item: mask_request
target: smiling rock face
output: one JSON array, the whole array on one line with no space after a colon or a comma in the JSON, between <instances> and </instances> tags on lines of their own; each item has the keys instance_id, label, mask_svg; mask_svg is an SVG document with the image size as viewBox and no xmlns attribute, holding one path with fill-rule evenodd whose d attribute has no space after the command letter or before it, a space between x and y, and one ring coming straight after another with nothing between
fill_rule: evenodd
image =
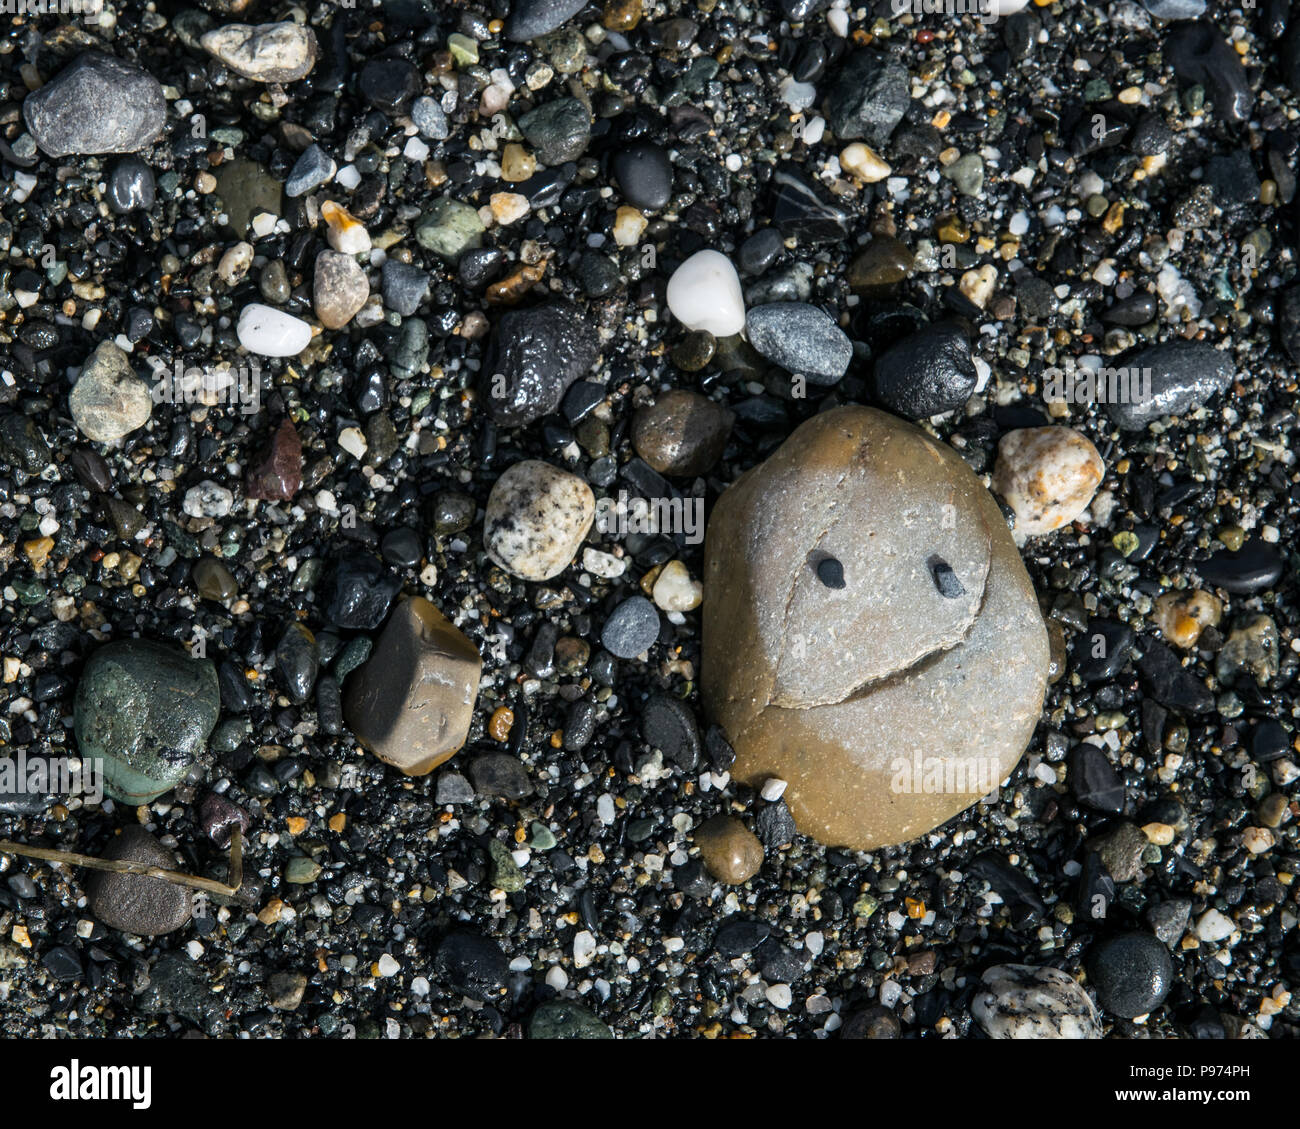
<instances>
[{"instance_id":1,"label":"smiling rock face","mask_svg":"<svg viewBox=\"0 0 1300 1129\"><path fill-rule=\"evenodd\" d=\"M741 477L718 501L708 527L706 555L702 684L707 706L736 748L735 777L756 786L772 776L789 782L785 795L801 831L825 843L865 849L908 841L942 823L1000 783L1021 757L1040 713L1048 666L1048 640L1031 584L997 504L958 455L911 425L873 409L843 406L808 420L767 461Z\"/></svg>"}]
</instances>

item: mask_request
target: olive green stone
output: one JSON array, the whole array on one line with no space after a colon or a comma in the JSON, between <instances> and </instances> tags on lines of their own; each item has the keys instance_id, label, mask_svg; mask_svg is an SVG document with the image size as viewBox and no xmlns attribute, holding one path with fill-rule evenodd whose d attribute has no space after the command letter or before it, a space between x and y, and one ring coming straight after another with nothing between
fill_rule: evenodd
<instances>
[{"instance_id":1,"label":"olive green stone","mask_svg":"<svg viewBox=\"0 0 1300 1129\"><path fill-rule=\"evenodd\" d=\"M228 568L214 558L204 557L195 563L192 570L192 577L196 590L201 597L221 604L237 596L237 586L233 576Z\"/></svg>"},{"instance_id":2,"label":"olive green stone","mask_svg":"<svg viewBox=\"0 0 1300 1129\"><path fill-rule=\"evenodd\" d=\"M529 1019L527 1032L529 1039L614 1039L612 1030L588 1010L577 1003L565 1000L552 1000L539 1006Z\"/></svg>"},{"instance_id":3,"label":"olive green stone","mask_svg":"<svg viewBox=\"0 0 1300 1129\"><path fill-rule=\"evenodd\" d=\"M906 279L912 272L915 260L912 252L899 240L891 236L875 235L867 246L851 263L848 273L849 286L856 292L875 292L892 286Z\"/></svg>"},{"instance_id":4,"label":"olive green stone","mask_svg":"<svg viewBox=\"0 0 1300 1129\"><path fill-rule=\"evenodd\" d=\"M525 887L525 878L519 866L515 861L508 847L496 838L489 841L489 853L492 865L490 880L492 886L509 893L518 892Z\"/></svg>"},{"instance_id":5,"label":"olive green stone","mask_svg":"<svg viewBox=\"0 0 1300 1129\"><path fill-rule=\"evenodd\" d=\"M120 538L127 541L133 540L136 535L146 525L146 518L139 509L125 501L106 494L101 499L105 512L114 525Z\"/></svg>"},{"instance_id":6,"label":"olive green stone","mask_svg":"<svg viewBox=\"0 0 1300 1129\"><path fill-rule=\"evenodd\" d=\"M227 219L226 229L234 238L243 239L248 234L250 222L260 213L269 213L277 217L282 216L282 186L257 162L241 158L222 165L216 173L217 188Z\"/></svg>"},{"instance_id":7,"label":"olive green stone","mask_svg":"<svg viewBox=\"0 0 1300 1129\"><path fill-rule=\"evenodd\" d=\"M934 829L990 791L1015 768L1039 720L1049 666L1049 642L1031 582L998 505L958 454L911 424L870 408L840 406L803 423L776 452L725 491L714 507L706 536L701 683L705 705L735 748L734 779L757 789L770 778L787 782L784 797L800 830L824 843L866 849L905 842Z\"/></svg>"},{"instance_id":8,"label":"olive green stone","mask_svg":"<svg viewBox=\"0 0 1300 1129\"><path fill-rule=\"evenodd\" d=\"M417 243L450 262L455 262L466 251L481 247L483 234L485 229L476 209L470 205L445 196L435 202L416 227L415 232Z\"/></svg>"},{"instance_id":9,"label":"olive green stone","mask_svg":"<svg viewBox=\"0 0 1300 1129\"><path fill-rule=\"evenodd\" d=\"M318 878L322 870L321 866L308 856L296 856L290 860L286 866L284 877L286 882L293 884L310 884Z\"/></svg>"},{"instance_id":10,"label":"olive green stone","mask_svg":"<svg viewBox=\"0 0 1300 1129\"><path fill-rule=\"evenodd\" d=\"M696 372L705 368L714 357L716 350L716 341L712 334L701 330L688 332L672 349L670 358L676 367L687 372Z\"/></svg>"},{"instance_id":11,"label":"olive green stone","mask_svg":"<svg viewBox=\"0 0 1300 1129\"><path fill-rule=\"evenodd\" d=\"M101 761L106 795L121 802L136 805L149 802L174 787L201 754L220 714L220 693L215 667L207 659L192 659L182 651L149 640L124 640L108 643L95 651L87 662L77 688L74 711L74 731L82 757Z\"/></svg>"}]
</instances>

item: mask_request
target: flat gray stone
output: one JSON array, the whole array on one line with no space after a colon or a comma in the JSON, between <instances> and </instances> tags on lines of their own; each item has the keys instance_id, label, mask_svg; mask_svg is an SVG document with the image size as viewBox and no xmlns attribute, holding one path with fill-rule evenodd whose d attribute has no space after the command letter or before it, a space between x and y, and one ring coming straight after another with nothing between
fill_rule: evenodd
<instances>
[{"instance_id":1,"label":"flat gray stone","mask_svg":"<svg viewBox=\"0 0 1300 1129\"><path fill-rule=\"evenodd\" d=\"M160 82L146 71L100 51L83 54L40 89L28 95L23 104L23 118L38 146L50 157L135 152L152 143L165 129L167 107Z\"/></svg>"}]
</instances>

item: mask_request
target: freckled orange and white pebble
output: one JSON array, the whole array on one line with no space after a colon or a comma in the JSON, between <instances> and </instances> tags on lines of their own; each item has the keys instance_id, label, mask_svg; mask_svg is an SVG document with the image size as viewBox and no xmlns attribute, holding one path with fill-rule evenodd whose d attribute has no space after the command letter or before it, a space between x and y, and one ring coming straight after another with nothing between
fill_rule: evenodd
<instances>
[{"instance_id":1,"label":"freckled orange and white pebble","mask_svg":"<svg viewBox=\"0 0 1300 1129\"><path fill-rule=\"evenodd\" d=\"M528 214L530 207L528 200L525 196L515 193L495 193L490 198L490 205L493 218L499 225L506 226L515 222Z\"/></svg>"},{"instance_id":2,"label":"freckled orange and white pebble","mask_svg":"<svg viewBox=\"0 0 1300 1129\"><path fill-rule=\"evenodd\" d=\"M1002 495L1015 512L1016 522L1014 533L1018 541L1052 532L1079 517L1091 502L1104 475L1104 464L1094 445L1083 435L1069 427L1054 426L1015 430L1007 433L1000 442L992 482L993 490Z\"/></svg>"},{"instance_id":3,"label":"freckled orange and white pebble","mask_svg":"<svg viewBox=\"0 0 1300 1129\"><path fill-rule=\"evenodd\" d=\"M647 227L648 222L642 213L636 208L624 205L617 209L613 231L615 242L620 246L631 246L636 244Z\"/></svg>"},{"instance_id":4,"label":"freckled orange and white pebble","mask_svg":"<svg viewBox=\"0 0 1300 1129\"><path fill-rule=\"evenodd\" d=\"M327 241L332 249L343 254L356 254L369 252L372 246L370 237L364 225L349 213L346 209L332 201L326 201L321 204L320 213L327 226Z\"/></svg>"},{"instance_id":5,"label":"freckled orange and white pebble","mask_svg":"<svg viewBox=\"0 0 1300 1129\"><path fill-rule=\"evenodd\" d=\"M1221 602L1210 593L1198 590L1190 592L1168 592L1157 598L1152 618L1155 625L1166 640L1178 647L1188 649L1195 645L1203 629L1208 626L1216 626L1220 621L1223 608Z\"/></svg>"}]
</instances>

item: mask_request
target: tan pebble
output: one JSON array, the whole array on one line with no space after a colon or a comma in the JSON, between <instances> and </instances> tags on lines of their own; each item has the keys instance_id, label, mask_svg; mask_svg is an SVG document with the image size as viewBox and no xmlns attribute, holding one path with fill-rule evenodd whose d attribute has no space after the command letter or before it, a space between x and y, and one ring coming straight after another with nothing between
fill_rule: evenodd
<instances>
[{"instance_id":1,"label":"tan pebble","mask_svg":"<svg viewBox=\"0 0 1300 1129\"><path fill-rule=\"evenodd\" d=\"M493 219L500 225L507 226L517 221L527 215L530 209L529 201L525 196L515 193L494 193L490 198L490 206Z\"/></svg>"},{"instance_id":2,"label":"tan pebble","mask_svg":"<svg viewBox=\"0 0 1300 1129\"><path fill-rule=\"evenodd\" d=\"M537 164L535 157L518 143L509 143L504 148L501 161L502 179L510 183L519 183L527 180L536 172Z\"/></svg>"},{"instance_id":3,"label":"tan pebble","mask_svg":"<svg viewBox=\"0 0 1300 1129\"><path fill-rule=\"evenodd\" d=\"M1173 827L1167 824L1157 822L1153 822L1143 826L1142 830L1149 842L1158 846L1166 846L1173 842L1175 835L1175 831Z\"/></svg>"},{"instance_id":4,"label":"tan pebble","mask_svg":"<svg viewBox=\"0 0 1300 1129\"><path fill-rule=\"evenodd\" d=\"M1265 853L1274 846L1275 838L1271 830L1263 827L1248 827L1243 831L1242 842L1248 852L1254 855Z\"/></svg>"},{"instance_id":5,"label":"tan pebble","mask_svg":"<svg viewBox=\"0 0 1300 1129\"><path fill-rule=\"evenodd\" d=\"M761 868L764 857L763 847L758 838L737 819L726 815L716 815L695 830L694 838L706 867L717 880L730 885L740 885L752 878Z\"/></svg>"},{"instance_id":6,"label":"tan pebble","mask_svg":"<svg viewBox=\"0 0 1300 1129\"><path fill-rule=\"evenodd\" d=\"M44 567L54 546L54 540L48 536L25 541L22 547L33 569L40 569Z\"/></svg>"}]
</instances>

